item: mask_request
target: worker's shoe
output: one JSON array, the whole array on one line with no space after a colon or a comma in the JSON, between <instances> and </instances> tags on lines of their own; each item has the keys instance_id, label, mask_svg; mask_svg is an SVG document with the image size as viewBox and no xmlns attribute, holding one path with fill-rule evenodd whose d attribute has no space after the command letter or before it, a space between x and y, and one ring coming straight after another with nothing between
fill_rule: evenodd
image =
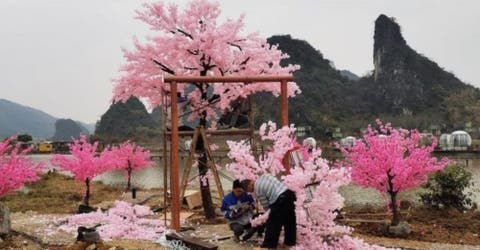
<instances>
[{"instance_id":1,"label":"worker's shoe","mask_svg":"<svg viewBox=\"0 0 480 250\"><path fill-rule=\"evenodd\" d=\"M240 242L240 240L239 236L235 235L233 237L233 241L236 242Z\"/></svg>"}]
</instances>

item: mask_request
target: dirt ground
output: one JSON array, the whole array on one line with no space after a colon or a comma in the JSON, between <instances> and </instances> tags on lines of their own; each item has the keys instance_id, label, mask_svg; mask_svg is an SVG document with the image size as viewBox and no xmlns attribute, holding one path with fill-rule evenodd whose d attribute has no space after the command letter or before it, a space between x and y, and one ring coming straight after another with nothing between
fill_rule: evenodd
<instances>
[{"instance_id":1,"label":"dirt ground","mask_svg":"<svg viewBox=\"0 0 480 250\"><path fill-rule=\"evenodd\" d=\"M456 244L463 244L476 245L480 246L480 211L467 211L463 213L455 209L444 210L440 210L421 208L415 208L403 213L403 218L411 225L412 233L406 239L419 241ZM388 217L383 210L374 210L364 211L351 211L346 213L346 217L354 222L344 223L353 227L356 233L374 236L386 237L380 229L380 223L378 222Z\"/></svg>"},{"instance_id":2,"label":"dirt ground","mask_svg":"<svg viewBox=\"0 0 480 250\"><path fill-rule=\"evenodd\" d=\"M66 215L75 213L81 201L83 185L74 181L72 178L56 174L47 174L38 182L27 187L17 194L0 199L0 202L9 207L11 211L13 233L9 236L0 241L0 249L86 249L82 243L74 243L74 236L70 234L54 232ZM382 209L358 209L346 208L343 220L338 222L354 227L355 236L359 237L370 243L393 247L402 247L406 249L480 249L480 211L469 211L462 213L455 210L446 210L440 211L417 208L405 208L403 215L412 228L412 234L405 239L395 239L384 236L379 229L379 223L389 218ZM195 214L187 219L186 226L195 230L185 231L186 235L193 236L217 244L220 249L251 249L258 244L258 239L253 239L247 243L239 244L228 237L232 235L223 219L208 223L202 219L201 210L184 210ZM122 199L130 202L134 201L154 208L160 208L163 204L163 195L161 190L139 190L137 199L133 200L124 191L124 187L117 187L107 186L100 183L93 183L92 189L91 205L104 208L108 208L115 200ZM96 244L97 249L164 249L158 244L145 241L117 240Z\"/></svg>"}]
</instances>

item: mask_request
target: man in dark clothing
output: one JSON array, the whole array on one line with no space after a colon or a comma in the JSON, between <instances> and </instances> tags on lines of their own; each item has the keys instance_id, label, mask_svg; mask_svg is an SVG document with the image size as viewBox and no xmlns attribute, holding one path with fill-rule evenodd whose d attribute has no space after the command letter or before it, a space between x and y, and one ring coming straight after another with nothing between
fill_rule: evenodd
<instances>
[{"instance_id":1,"label":"man in dark clothing","mask_svg":"<svg viewBox=\"0 0 480 250\"><path fill-rule=\"evenodd\" d=\"M225 196L223 200L221 210L224 214L225 218L229 221L230 228L231 228L235 235L235 240L238 241L240 240L240 236L246 231L247 232L242 239L242 241L248 240L257 230L260 235L264 231L259 228L252 228L250 222L253 216L253 211L255 207L255 203L251 195L245 192L239 180L235 180L233 183L233 187L232 192Z\"/></svg>"},{"instance_id":2,"label":"man in dark clothing","mask_svg":"<svg viewBox=\"0 0 480 250\"><path fill-rule=\"evenodd\" d=\"M285 235L284 244L288 246L294 246L296 243L296 222L295 205L296 197L293 191L289 190L287 186L271 175L264 174L255 181L249 179L241 181L242 185L247 192L255 192L256 197L258 198L265 211L270 210L270 213L266 223L266 229L265 238L262 245L262 248L269 248L273 249L277 248L278 242L282 227L284 227Z\"/></svg>"}]
</instances>

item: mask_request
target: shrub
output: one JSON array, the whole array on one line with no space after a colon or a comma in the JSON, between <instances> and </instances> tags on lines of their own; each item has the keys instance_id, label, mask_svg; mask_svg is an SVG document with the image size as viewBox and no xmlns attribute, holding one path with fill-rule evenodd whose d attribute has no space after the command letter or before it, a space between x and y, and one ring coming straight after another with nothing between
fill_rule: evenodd
<instances>
[{"instance_id":1,"label":"shrub","mask_svg":"<svg viewBox=\"0 0 480 250\"><path fill-rule=\"evenodd\" d=\"M471 192L465 192L465 189L473 185L472 178L472 174L463 168L462 166L455 165L446 168L442 171L439 171L430 176L428 181L424 186L427 190L427 192L420 194L421 199L424 205L438 209L443 208L455 208L461 211L465 210L472 206Z\"/></svg>"}]
</instances>

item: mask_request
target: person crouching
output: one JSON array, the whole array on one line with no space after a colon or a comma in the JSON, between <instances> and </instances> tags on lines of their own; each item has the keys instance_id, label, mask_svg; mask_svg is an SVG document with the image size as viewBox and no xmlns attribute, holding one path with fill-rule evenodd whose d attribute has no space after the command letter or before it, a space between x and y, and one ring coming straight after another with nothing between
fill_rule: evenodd
<instances>
[{"instance_id":1,"label":"person crouching","mask_svg":"<svg viewBox=\"0 0 480 250\"><path fill-rule=\"evenodd\" d=\"M234 233L234 241L240 241L240 237L246 230L246 233L241 240L245 241L252 237L257 230L259 235L263 232L261 228L252 228L250 221L254 215L253 211L255 207L255 202L251 195L245 192L239 180L234 180L233 185L232 192L226 195L223 200L221 210L224 214L225 218L229 221L229 225L231 229Z\"/></svg>"}]
</instances>

